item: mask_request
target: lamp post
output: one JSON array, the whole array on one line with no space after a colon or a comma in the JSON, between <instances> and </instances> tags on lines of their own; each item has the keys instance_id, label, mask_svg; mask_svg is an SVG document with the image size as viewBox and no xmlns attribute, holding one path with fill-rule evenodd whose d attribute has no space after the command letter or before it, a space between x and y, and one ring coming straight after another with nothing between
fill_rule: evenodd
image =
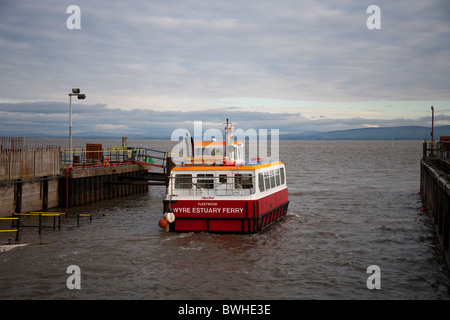
<instances>
[{"instance_id":1,"label":"lamp post","mask_svg":"<svg viewBox=\"0 0 450 320\"><path fill-rule=\"evenodd\" d=\"M435 107L431 106L432 114L432 129L431 134L432 142L434 142L434 108Z\"/></svg>"},{"instance_id":2,"label":"lamp post","mask_svg":"<svg viewBox=\"0 0 450 320\"><path fill-rule=\"evenodd\" d=\"M432 138L431 145L431 156L434 156L434 151L435 147L434 140L434 108L435 107L431 106L432 116L432 121L431 140Z\"/></svg>"},{"instance_id":3,"label":"lamp post","mask_svg":"<svg viewBox=\"0 0 450 320\"><path fill-rule=\"evenodd\" d=\"M86 95L80 93L80 89L78 88L73 88L71 93L69 93L70 100L69 109L69 157L70 161L69 162L71 168L73 165L72 145L72 102L71 100L72 96L77 96L78 99L85 99Z\"/></svg>"}]
</instances>

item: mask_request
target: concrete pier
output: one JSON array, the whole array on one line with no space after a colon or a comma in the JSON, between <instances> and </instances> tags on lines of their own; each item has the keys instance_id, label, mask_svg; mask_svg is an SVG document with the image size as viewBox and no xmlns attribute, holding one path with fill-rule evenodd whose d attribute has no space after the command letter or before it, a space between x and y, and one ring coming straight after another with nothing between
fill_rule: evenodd
<instances>
[{"instance_id":1,"label":"concrete pier","mask_svg":"<svg viewBox=\"0 0 450 320\"><path fill-rule=\"evenodd\" d=\"M126 138L122 138L123 148L111 148L103 149L101 144L87 144L86 148L80 148L73 151L62 149L58 146L25 146L25 138L3 137L0 141L0 217L8 217L15 213L23 213L33 211L44 211L51 208L70 208L108 199L148 192L150 185L166 185L168 173L173 165L166 152L143 148L125 146Z\"/></svg>"},{"instance_id":2,"label":"concrete pier","mask_svg":"<svg viewBox=\"0 0 450 320\"><path fill-rule=\"evenodd\" d=\"M102 166L78 169L74 168L68 168L62 173L62 177L59 181L59 191L60 207L69 208L118 197L148 192L148 185L133 183L134 179L138 179L146 174L148 170L145 165L139 164L124 164L122 165L108 166L104 167Z\"/></svg>"},{"instance_id":3,"label":"concrete pier","mask_svg":"<svg viewBox=\"0 0 450 320\"><path fill-rule=\"evenodd\" d=\"M58 146L25 146L25 138L7 137L0 137L0 234L6 234L8 241L12 240L11 236L15 233L15 241L19 241L22 228L37 228L40 235L43 228L61 229L61 216L65 216L66 212L48 212L47 209L76 207L104 200L148 192L150 185L167 186L170 170L174 165L167 152L137 147L126 147L126 138L122 139L122 148L109 148L103 149L101 144L87 144L85 148L71 149L73 150L62 149ZM87 216L92 220L92 214L77 214L77 222L79 226L79 218ZM0 253L13 248L10 244L8 247L0 247ZM53 225L48 225L48 219L53 220Z\"/></svg>"},{"instance_id":4,"label":"concrete pier","mask_svg":"<svg viewBox=\"0 0 450 320\"><path fill-rule=\"evenodd\" d=\"M437 145L436 142L430 143L424 142L424 156L420 164L420 191L424 209L429 213L432 220L436 235L439 241L442 251L443 256L449 268L450 268L449 246L450 242L450 181L450 163L447 158L446 149L441 145Z\"/></svg>"},{"instance_id":5,"label":"concrete pier","mask_svg":"<svg viewBox=\"0 0 450 320\"><path fill-rule=\"evenodd\" d=\"M28 147L21 145L17 149L17 146L6 146L2 144L0 152L0 216L7 216L14 212L20 212L36 210L46 210L49 208L58 206L58 181L60 177L61 152L59 147L52 146ZM5 141L4 137L1 142Z\"/></svg>"}]
</instances>

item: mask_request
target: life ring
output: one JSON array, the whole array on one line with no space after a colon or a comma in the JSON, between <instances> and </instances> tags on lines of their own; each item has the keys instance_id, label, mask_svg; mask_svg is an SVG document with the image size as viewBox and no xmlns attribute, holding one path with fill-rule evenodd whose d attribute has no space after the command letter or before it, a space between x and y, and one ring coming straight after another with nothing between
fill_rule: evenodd
<instances>
[{"instance_id":1,"label":"life ring","mask_svg":"<svg viewBox=\"0 0 450 320\"><path fill-rule=\"evenodd\" d=\"M103 161L103 166L105 166L109 165L109 158L110 157L106 156Z\"/></svg>"}]
</instances>

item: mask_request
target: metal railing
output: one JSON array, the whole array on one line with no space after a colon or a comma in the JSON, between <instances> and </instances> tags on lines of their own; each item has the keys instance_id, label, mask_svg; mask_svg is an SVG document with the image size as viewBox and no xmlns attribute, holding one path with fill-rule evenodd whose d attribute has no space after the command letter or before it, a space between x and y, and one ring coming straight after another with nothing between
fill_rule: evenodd
<instances>
[{"instance_id":1,"label":"metal railing","mask_svg":"<svg viewBox=\"0 0 450 320\"><path fill-rule=\"evenodd\" d=\"M135 148L135 152L134 160L138 162L148 164L159 167L163 168L167 168L167 164L168 152L161 151L147 148L137 147L139 148Z\"/></svg>"},{"instance_id":2,"label":"metal railing","mask_svg":"<svg viewBox=\"0 0 450 320\"><path fill-rule=\"evenodd\" d=\"M442 160L446 162L450 163L450 141L445 141L439 140L441 141L424 141L423 144L423 158L434 158Z\"/></svg>"},{"instance_id":3,"label":"metal railing","mask_svg":"<svg viewBox=\"0 0 450 320\"><path fill-rule=\"evenodd\" d=\"M20 150L24 148L25 146L25 138L23 137L0 137L0 151L7 150Z\"/></svg>"},{"instance_id":4,"label":"metal railing","mask_svg":"<svg viewBox=\"0 0 450 320\"><path fill-rule=\"evenodd\" d=\"M20 229L19 231L20 220L19 222L20 218L18 217L0 217L0 221L12 221L11 226L10 228L6 229L0 229L0 233L7 232L14 232L16 233L16 237L15 240L18 241L19 239L19 235ZM16 222L16 224L13 223Z\"/></svg>"},{"instance_id":5,"label":"metal railing","mask_svg":"<svg viewBox=\"0 0 450 320\"><path fill-rule=\"evenodd\" d=\"M89 150L86 148L74 148L71 153L68 149L61 149L61 163L64 165L69 165L72 157L73 166L88 166L97 165L108 166L121 163L140 163L163 168L166 168L167 156L167 152L145 148L137 147L130 147L126 149L120 148L104 148L100 150Z\"/></svg>"},{"instance_id":6,"label":"metal railing","mask_svg":"<svg viewBox=\"0 0 450 320\"><path fill-rule=\"evenodd\" d=\"M30 212L28 213L13 213L13 216L16 216L20 218L17 224L17 229L22 228L38 228L40 235L43 228L52 228L54 231L57 227L60 231L61 227L61 216L67 214L60 212ZM30 218L34 217L38 217L38 225L25 225L23 220L25 216ZM53 218L53 225L51 226L44 223L43 218L49 218L49 217ZM58 225L56 225L56 218L58 218Z\"/></svg>"}]
</instances>

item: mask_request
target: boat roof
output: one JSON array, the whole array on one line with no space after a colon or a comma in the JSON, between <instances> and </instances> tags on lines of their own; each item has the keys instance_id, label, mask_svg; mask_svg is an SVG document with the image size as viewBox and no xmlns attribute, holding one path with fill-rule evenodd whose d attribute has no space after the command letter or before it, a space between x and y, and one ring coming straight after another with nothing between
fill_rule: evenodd
<instances>
[{"instance_id":1,"label":"boat roof","mask_svg":"<svg viewBox=\"0 0 450 320\"><path fill-rule=\"evenodd\" d=\"M255 170L284 164L280 161L274 161L276 162L256 163L252 163L240 165L204 165L206 164L193 165L177 166L172 169L172 171L215 171L238 170Z\"/></svg>"}]
</instances>

